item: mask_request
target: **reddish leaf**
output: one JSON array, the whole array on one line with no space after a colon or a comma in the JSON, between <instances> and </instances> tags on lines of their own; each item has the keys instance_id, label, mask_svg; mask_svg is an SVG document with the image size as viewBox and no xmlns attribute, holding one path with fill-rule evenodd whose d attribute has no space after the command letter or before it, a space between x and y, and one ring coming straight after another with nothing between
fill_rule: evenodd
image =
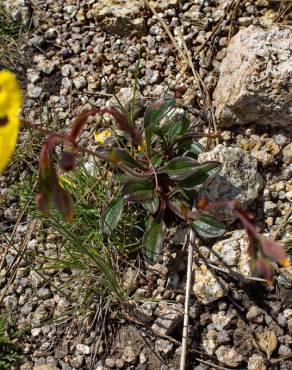
<instances>
[{"instance_id":1,"label":"reddish leaf","mask_svg":"<svg viewBox=\"0 0 292 370\"><path fill-rule=\"evenodd\" d=\"M61 158L60 163L61 168L65 171L72 171L76 166L76 154L72 152L66 151L64 151Z\"/></svg>"},{"instance_id":2,"label":"reddish leaf","mask_svg":"<svg viewBox=\"0 0 292 370\"><path fill-rule=\"evenodd\" d=\"M73 218L72 200L70 194L65 190L64 190L59 184L54 187L53 194L53 199L55 204L57 208L62 214L68 222L72 222Z\"/></svg>"},{"instance_id":3,"label":"reddish leaf","mask_svg":"<svg viewBox=\"0 0 292 370\"><path fill-rule=\"evenodd\" d=\"M284 266L289 266L289 261L287 255L285 251L281 245L272 240L264 240L262 243L262 249L264 254L268 257L273 259L279 263Z\"/></svg>"},{"instance_id":4,"label":"reddish leaf","mask_svg":"<svg viewBox=\"0 0 292 370\"><path fill-rule=\"evenodd\" d=\"M270 282L274 281L273 280L273 268L270 262L263 258L259 258L256 262L256 267L259 273L266 279Z\"/></svg>"},{"instance_id":5,"label":"reddish leaf","mask_svg":"<svg viewBox=\"0 0 292 370\"><path fill-rule=\"evenodd\" d=\"M81 112L73 123L70 135L70 138L75 142L78 137L89 116L97 114L101 110L94 108L96 109L93 109Z\"/></svg>"}]
</instances>

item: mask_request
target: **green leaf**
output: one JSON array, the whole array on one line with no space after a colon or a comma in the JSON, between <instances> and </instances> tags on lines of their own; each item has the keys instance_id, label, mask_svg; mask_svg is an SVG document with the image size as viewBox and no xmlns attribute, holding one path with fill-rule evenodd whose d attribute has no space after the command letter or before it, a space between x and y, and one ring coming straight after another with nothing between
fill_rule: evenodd
<instances>
[{"instance_id":1,"label":"green leaf","mask_svg":"<svg viewBox=\"0 0 292 370\"><path fill-rule=\"evenodd\" d=\"M190 157L185 157L182 156L174 158L167 163L160 171L169 175L169 177L173 180L181 180L193 174L197 169L199 165L197 161Z\"/></svg>"},{"instance_id":2,"label":"green leaf","mask_svg":"<svg viewBox=\"0 0 292 370\"><path fill-rule=\"evenodd\" d=\"M161 164L163 159L161 154L158 153L154 155L153 156L151 159L152 165L155 167L159 167Z\"/></svg>"},{"instance_id":3,"label":"green leaf","mask_svg":"<svg viewBox=\"0 0 292 370\"><path fill-rule=\"evenodd\" d=\"M167 97L160 101L150 105L146 110L144 117L144 128L146 129L156 124L174 107L176 103L175 99L174 99Z\"/></svg>"},{"instance_id":4,"label":"green leaf","mask_svg":"<svg viewBox=\"0 0 292 370\"><path fill-rule=\"evenodd\" d=\"M146 256L153 262L156 262L160 254L163 244L166 233L166 227L163 221L153 220L148 226L145 232L144 237L144 247Z\"/></svg>"},{"instance_id":5,"label":"green leaf","mask_svg":"<svg viewBox=\"0 0 292 370\"><path fill-rule=\"evenodd\" d=\"M202 214L200 217L195 220L192 221L191 224L193 228L197 233L197 234L203 238L216 238L221 236L225 233L226 229L225 225L211 217L209 214Z\"/></svg>"},{"instance_id":6,"label":"green leaf","mask_svg":"<svg viewBox=\"0 0 292 370\"><path fill-rule=\"evenodd\" d=\"M190 118L188 113L185 113L183 117L182 118L181 126L181 130L180 134L183 135L187 132L190 126Z\"/></svg>"},{"instance_id":7,"label":"green leaf","mask_svg":"<svg viewBox=\"0 0 292 370\"><path fill-rule=\"evenodd\" d=\"M117 225L121 219L124 207L124 199L122 198L117 198L113 200L112 200L106 208L102 216L102 229L104 233L109 234L112 232Z\"/></svg>"},{"instance_id":8,"label":"green leaf","mask_svg":"<svg viewBox=\"0 0 292 370\"><path fill-rule=\"evenodd\" d=\"M129 181L124 187L122 191L122 195L125 200L132 202L144 203L152 200L154 196L154 186L152 182L146 180L144 181Z\"/></svg>"},{"instance_id":9,"label":"green leaf","mask_svg":"<svg viewBox=\"0 0 292 370\"><path fill-rule=\"evenodd\" d=\"M122 162L131 167L138 168L142 169L143 168L142 164L131 156L127 150L120 148L112 148L112 149L100 151L99 153L108 158L108 160L113 162L115 163Z\"/></svg>"},{"instance_id":10,"label":"green leaf","mask_svg":"<svg viewBox=\"0 0 292 370\"><path fill-rule=\"evenodd\" d=\"M222 166L220 162L213 161L209 161L197 166L196 170L191 175L184 178L180 180L176 180L178 184L179 184L181 188L190 189L205 182L208 179L218 174L221 169Z\"/></svg>"},{"instance_id":11,"label":"green leaf","mask_svg":"<svg viewBox=\"0 0 292 370\"><path fill-rule=\"evenodd\" d=\"M179 151L185 155L189 154L193 154L196 157L200 154L204 152L205 150L203 146L189 137L186 137L185 139L178 144Z\"/></svg>"},{"instance_id":12,"label":"green leaf","mask_svg":"<svg viewBox=\"0 0 292 370\"><path fill-rule=\"evenodd\" d=\"M155 194L152 200L148 202L143 203L142 205L144 209L148 211L152 214L154 214L158 211L159 205L159 197Z\"/></svg>"},{"instance_id":13,"label":"green leaf","mask_svg":"<svg viewBox=\"0 0 292 370\"><path fill-rule=\"evenodd\" d=\"M171 143L179 136L181 135L182 127L182 123L180 122L173 122L170 126L168 132L168 141Z\"/></svg>"}]
</instances>

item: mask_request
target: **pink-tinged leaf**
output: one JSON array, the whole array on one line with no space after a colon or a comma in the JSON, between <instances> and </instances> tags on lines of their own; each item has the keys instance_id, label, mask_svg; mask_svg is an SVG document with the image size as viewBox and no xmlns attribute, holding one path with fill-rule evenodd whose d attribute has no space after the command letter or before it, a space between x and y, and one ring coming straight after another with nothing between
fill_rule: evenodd
<instances>
[{"instance_id":1,"label":"pink-tinged leaf","mask_svg":"<svg viewBox=\"0 0 292 370\"><path fill-rule=\"evenodd\" d=\"M264 240L262 243L262 250L265 256L275 260L277 262L284 266L289 266L289 261L286 253L283 247L279 244L272 240Z\"/></svg>"},{"instance_id":2,"label":"pink-tinged leaf","mask_svg":"<svg viewBox=\"0 0 292 370\"><path fill-rule=\"evenodd\" d=\"M40 193L38 193L35 198L36 204L39 209L42 213L45 218L47 218L49 215L49 201L48 197L44 196L44 194Z\"/></svg>"},{"instance_id":3,"label":"pink-tinged leaf","mask_svg":"<svg viewBox=\"0 0 292 370\"><path fill-rule=\"evenodd\" d=\"M61 158L60 163L61 168L65 171L71 171L75 169L76 165L76 154L72 152L66 151L64 151Z\"/></svg>"},{"instance_id":4,"label":"pink-tinged leaf","mask_svg":"<svg viewBox=\"0 0 292 370\"><path fill-rule=\"evenodd\" d=\"M112 109L107 109L103 110L103 112L111 114L114 118L117 125L119 129L128 134L132 142L138 146L138 145L142 145L143 141L143 136L134 124L130 122L126 113L121 112L115 108L110 108Z\"/></svg>"},{"instance_id":5,"label":"pink-tinged leaf","mask_svg":"<svg viewBox=\"0 0 292 370\"><path fill-rule=\"evenodd\" d=\"M273 268L271 263L267 260L263 258L259 258L256 262L256 268L259 273L269 282L272 283L273 281Z\"/></svg>"},{"instance_id":6,"label":"pink-tinged leaf","mask_svg":"<svg viewBox=\"0 0 292 370\"><path fill-rule=\"evenodd\" d=\"M73 218L73 209L71 195L58 184L54 189L53 192L53 199L55 204L57 208L62 214L68 222L72 222Z\"/></svg>"},{"instance_id":7,"label":"pink-tinged leaf","mask_svg":"<svg viewBox=\"0 0 292 370\"><path fill-rule=\"evenodd\" d=\"M80 134L81 131L86 122L88 117L96 114L100 112L100 110L96 108L92 109L81 112L75 120L72 125L71 134L70 132L70 137L73 141L77 141L76 140Z\"/></svg>"}]
</instances>

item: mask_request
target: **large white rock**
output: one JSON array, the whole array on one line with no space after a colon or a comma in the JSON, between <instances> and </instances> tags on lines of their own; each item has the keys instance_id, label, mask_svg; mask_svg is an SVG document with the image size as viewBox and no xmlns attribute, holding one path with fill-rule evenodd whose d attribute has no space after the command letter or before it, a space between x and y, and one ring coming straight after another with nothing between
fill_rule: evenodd
<instances>
[{"instance_id":1,"label":"large white rock","mask_svg":"<svg viewBox=\"0 0 292 370\"><path fill-rule=\"evenodd\" d=\"M259 125L279 126L286 127L291 126L292 118L292 85L291 81L292 71L292 28L273 26L267 29L252 25L239 31L232 39L227 49L226 55L222 62L219 80L213 95L217 118L220 126L226 127L251 123Z\"/></svg>"}]
</instances>

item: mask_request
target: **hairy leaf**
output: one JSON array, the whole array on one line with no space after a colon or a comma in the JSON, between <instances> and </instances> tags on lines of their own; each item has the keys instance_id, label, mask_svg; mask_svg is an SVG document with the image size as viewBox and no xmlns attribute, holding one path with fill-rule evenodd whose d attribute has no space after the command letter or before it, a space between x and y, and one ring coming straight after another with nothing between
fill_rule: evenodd
<instances>
[{"instance_id":1,"label":"hairy leaf","mask_svg":"<svg viewBox=\"0 0 292 370\"><path fill-rule=\"evenodd\" d=\"M178 144L178 147L179 151L185 155L193 154L196 157L200 154L204 152L205 150L203 146L197 142L194 141L193 138L187 137Z\"/></svg>"},{"instance_id":2,"label":"hairy leaf","mask_svg":"<svg viewBox=\"0 0 292 370\"><path fill-rule=\"evenodd\" d=\"M216 238L221 236L225 233L226 229L225 225L219 221L214 219L214 218L207 214L203 214L191 222L191 224L193 228L198 234L200 236L203 238Z\"/></svg>"},{"instance_id":3,"label":"hairy leaf","mask_svg":"<svg viewBox=\"0 0 292 370\"><path fill-rule=\"evenodd\" d=\"M123 198L116 198L110 202L104 211L102 217L102 229L104 233L109 234L112 232L117 225L121 219L124 207L124 202Z\"/></svg>"},{"instance_id":4,"label":"hairy leaf","mask_svg":"<svg viewBox=\"0 0 292 370\"><path fill-rule=\"evenodd\" d=\"M154 186L151 181L144 180L146 181L130 181L126 184L122 190L122 195L125 200L132 202L144 203L152 200L154 196Z\"/></svg>"},{"instance_id":5,"label":"hairy leaf","mask_svg":"<svg viewBox=\"0 0 292 370\"><path fill-rule=\"evenodd\" d=\"M162 173L165 173L169 175L171 179L176 180L181 180L189 176L195 172L199 166L197 161L190 157L186 157L180 156L182 157L178 157L174 158L167 163L161 170Z\"/></svg>"},{"instance_id":6,"label":"hairy leaf","mask_svg":"<svg viewBox=\"0 0 292 370\"><path fill-rule=\"evenodd\" d=\"M148 202L146 202L142 204L143 208L150 212L151 214L155 214L158 210L159 206L159 199L157 195L155 194L152 200Z\"/></svg>"},{"instance_id":7,"label":"hairy leaf","mask_svg":"<svg viewBox=\"0 0 292 370\"><path fill-rule=\"evenodd\" d=\"M221 163L214 161L211 161L198 165L195 171L189 176L185 177L182 179L176 180L179 185L183 188L188 189L194 188L196 186L201 184L210 178L218 174L221 169Z\"/></svg>"},{"instance_id":8,"label":"hairy leaf","mask_svg":"<svg viewBox=\"0 0 292 370\"><path fill-rule=\"evenodd\" d=\"M170 98L165 98L160 102L156 102L148 107L145 113L144 118L144 128L146 129L160 122L161 119L175 106L176 102L174 99Z\"/></svg>"},{"instance_id":9,"label":"hairy leaf","mask_svg":"<svg viewBox=\"0 0 292 370\"><path fill-rule=\"evenodd\" d=\"M146 256L153 262L157 261L161 251L166 233L166 227L163 221L161 219L160 221L156 220L152 220L145 232L144 237L144 248Z\"/></svg>"}]
</instances>

